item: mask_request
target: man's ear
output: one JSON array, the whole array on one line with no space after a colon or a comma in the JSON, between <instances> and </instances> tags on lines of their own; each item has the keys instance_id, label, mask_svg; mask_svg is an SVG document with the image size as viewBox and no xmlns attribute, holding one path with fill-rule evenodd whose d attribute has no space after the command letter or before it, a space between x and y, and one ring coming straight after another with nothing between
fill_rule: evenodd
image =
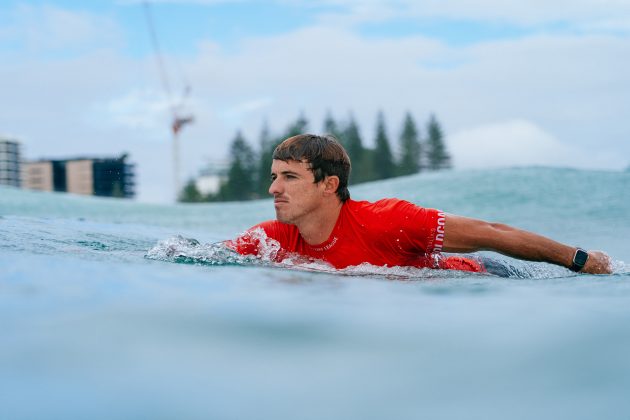
<instances>
[{"instance_id":1,"label":"man's ear","mask_svg":"<svg viewBox=\"0 0 630 420\"><path fill-rule=\"evenodd\" d=\"M324 190L325 193L334 194L336 194L340 182L338 176L332 175L328 176L323 180L325 189Z\"/></svg>"}]
</instances>

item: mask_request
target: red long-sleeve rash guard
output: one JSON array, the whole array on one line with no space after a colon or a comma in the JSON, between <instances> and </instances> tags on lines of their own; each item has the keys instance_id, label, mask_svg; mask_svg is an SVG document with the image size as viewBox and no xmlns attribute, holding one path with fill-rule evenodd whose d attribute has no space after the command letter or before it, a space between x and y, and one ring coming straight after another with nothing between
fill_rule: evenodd
<instances>
[{"instance_id":1,"label":"red long-sleeve rash guard","mask_svg":"<svg viewBox=\"0 0 630 420\"><path fill-rule=\"evenodd\" d=\"M367 263L377 266L408 266L463 270L478 272L485 271L479 262L473 259L453 256L445 258L434 258L441 250L443 245L445 217L444 213L438 210L420 207L404 200L394 199L383 199L375 202L347 200L343 205L334 229L326 241L317 245L310 245L304 241L295 225L286 224L275 220L264 222L250 229L249 233L258 228L262 228L268 237L278 241L280 245L280 251L275 254L275 259L280 262L291 252L327 262L337 268L342 268ZM227 245L244 255L258 255L260 251L260 240L253 235L246 233Z\"/></svg>"}]
</instances>

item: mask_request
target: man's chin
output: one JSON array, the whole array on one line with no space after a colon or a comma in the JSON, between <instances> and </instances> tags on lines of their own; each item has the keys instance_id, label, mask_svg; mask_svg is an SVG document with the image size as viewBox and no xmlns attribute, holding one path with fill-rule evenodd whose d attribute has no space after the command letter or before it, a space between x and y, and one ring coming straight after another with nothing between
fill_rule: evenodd
<instances>
[{"instance_id":1,"label":"man's chin","mask_svg":"<svg viewBox=\"0 0 630 420\"><path fill-rule=\"evenodd\" d=\"M292 220L285 215L276 212L276 219L280 222L286 224L292 224L291 221Z\"/></svg>"}]
</instances>

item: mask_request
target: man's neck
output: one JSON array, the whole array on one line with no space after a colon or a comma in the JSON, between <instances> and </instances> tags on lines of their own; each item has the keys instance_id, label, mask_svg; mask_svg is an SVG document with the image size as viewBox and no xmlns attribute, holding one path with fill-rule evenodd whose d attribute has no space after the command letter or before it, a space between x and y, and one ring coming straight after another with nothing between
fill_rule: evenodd
<instances>
[{"instance_id":1,"label":"man's neck","mask_svg":"<svg viewBox=\"0 0 630 420\"><path fill-rule=\"evenodd\" d=\"M343 204L341 201L336 200L332 202L325 207L321 208L318 212L310 215L307 219L296 224L302 238L310 245L317 245L326 241L330 236L338 220Z\"/></svg>"}]
</instances>

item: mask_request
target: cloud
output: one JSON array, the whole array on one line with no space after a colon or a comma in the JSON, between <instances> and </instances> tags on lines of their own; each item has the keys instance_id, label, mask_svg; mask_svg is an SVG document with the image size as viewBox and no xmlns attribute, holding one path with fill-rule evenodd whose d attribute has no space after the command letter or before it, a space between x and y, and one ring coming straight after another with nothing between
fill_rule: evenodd
<instances>
[{"instance_id":1,"label":"cloud","mask_svg":"<svg viewBox=\"0 0 630 420\"><path fill-rule=\"evenodd\" d=\"M253 98L237 104L227 109L220 114L225 120L230 122L235 125L242 123L243 118L249 114L258 112L265 109L269 108L274 102L272 97L264 97L260 98Z\"/></svg>"},{"instance_id":2,"label":"cloud","mask_svg":"<svg viewBox=\"0 0 630 420\"><path fill-rule=\"evenodd\" d=\"M353 111L366 144L372 144L376 112L384 110L391 140L395 142L405 111L410 111L420 125L434 111L442 124L457 166L542 164L606 168L627 166L630 149L626 110L630 108L629 60L630 45L625 37L575 34L530 36L454 47L429 37L366 38L352 28L317 24L287 33L262 37L244 37L229 52L210 40L201 41L197 56L180 58L193 89L189 104L196 118L181 134L182 180L196 173L206 159L223 159L236 129L241 129L246 138L255 144L264 120L268 120L273 134L278 134L302 112L311 120L311 131L320 131L324 115L329 110L340 120ZM152 58L129 57L117 51L96 50L71 58L47 59L26 54L4 61L0 69L0 91L11 100L0 103L0 129L17 134L24 141L29 157L99 153L116 154L127 150L138 165L140 200L163 201L170 199L170 119Z\"/></svg>"},{"instance_id":3,"label":"cloud","mask_svg":"<svg viewBox=\"0 0 630 420\"><path fill-rule=\"evenodd\" d=\"M12 10L8 12L10 19L10 24L4 27L0 33L0 39L21 43L30 51L63 50L67 52L67 49L78 49L119 46L123 39L121 27L112 18L86 12L64 9L49 5L36 6L20 3Z\"/></svg>"},{"instance_id":4,"label":"cloud","mask_svg":"<svg viewBox=\"0 0 630 420\"><path fill-rule=\"evenodd\" d=\"M561 23L571 28L593 31L609 30L612 26L618 28L619 23L630 18L630 3L624 0L558 0L554 1L542 0L517 1L491 0L463 0L459 1L427 0L420 1L414 0L276 0L268 2L297 8L301 7L318 12L317 20L321 25L342 28L372 22L383 22L398 19L442 19L454 21L473 21L508 24L526 27L537 27ZM242 3L247 3L247 0L155 0L154 3L161 3L201 5L211 5ZM141 0L118 0L119 4L139 4Z\"/></svg>"},{"instance_id":5,"label":"cloud","mask_svg":"<svg viewBox=\"0 0 630 420\"><path fill-rule=\"evenodd\" d=\"M93 115L92 121L98 121L99 125L110 125L133 129L149 130L153 131L159 129L165 126L164 121L170 118L170 106L169 102L165 96L150 88L143 89L134 89L127 93L121 96L113 98L102 104L94 104L91 114Z\"/></svg>"},{"instance_id":6,"label":"cloud","mask_svg":"<svg viewBox=\"0 0 630 420\"><path fill-rule=\"evenodd\" d=\"M152 0L151 3L176 4L181 5L190 4L207 5L211 5L233 3L244 3L248 0ZM146 2L146 0L117 0L116 3L123 5L134 5L141 4Z\"/></svg>"},{"instance_id":7,"label":"cloud","mask_svg":"<svg viewBox=\"0 0 630 420\"><path fill-rule=\"evenodd\" d=\"M574 145L563 143L546 131L534 123L524 120L510 120L491 124L482 125L460 131L450 136L447 140L449 147L453 152L454 165L459 168L466 169L478 169L535 165L591 168L601 168L604 161L607 166L612 166L619 170L626 162L622 159L616 158L606 151L579 148Z\"/></svg>"},{"instance_id":8,"label":"cloud","mask_svg":"<svg viewBox=\"0 0 630 420\"><path fill-rule=\"evenodd\" d=\"M604 19L592 22L589 22L582 24L582 29L589 32L596 31L606 32L610 33L623 34L627 35L630 34L630 16L621 17Z\"/></svg>"},{"instance_id":9,"label":"cloud","mask_svg":"<svg viewBox=\"0 0 630 420\"><path fill-rule=\"evenodd\" d=\"M445 2L441 0L426 0L419 2L415 0L374 0L370 1L360 0L321 0L319 4L338 6L341 12L325 15L326 21L339 23L341 18L345 16L348 22L358 23L362 22L379 21L395 18L405 18L465 20L483 21L489 23L506 23L523 26L532 26L559 23L572 24L592 22L630 16L630 2L619 0L559 0L550 2L546 0L513 1L491 0L470 0ZM297 1L292 4L303 4L303 2Z\"/></svg>"},{"instance_id":10,"label":"cloud","mask_svg":"<svg viewBox=\"0 0 630 420\"><path fill-rule=\"evenodd\" d=\"M560 143L557 139L532 122L523 120L512 120L491 124L483 125L460 131L450 136L447 140L449 147L453 152L454 165L459 168L482 168L539 165L549 165L570 166L576 163L576 152ZM579 160L583 161L584 156L580 156Z\"/></svg>"}]
</instances>

